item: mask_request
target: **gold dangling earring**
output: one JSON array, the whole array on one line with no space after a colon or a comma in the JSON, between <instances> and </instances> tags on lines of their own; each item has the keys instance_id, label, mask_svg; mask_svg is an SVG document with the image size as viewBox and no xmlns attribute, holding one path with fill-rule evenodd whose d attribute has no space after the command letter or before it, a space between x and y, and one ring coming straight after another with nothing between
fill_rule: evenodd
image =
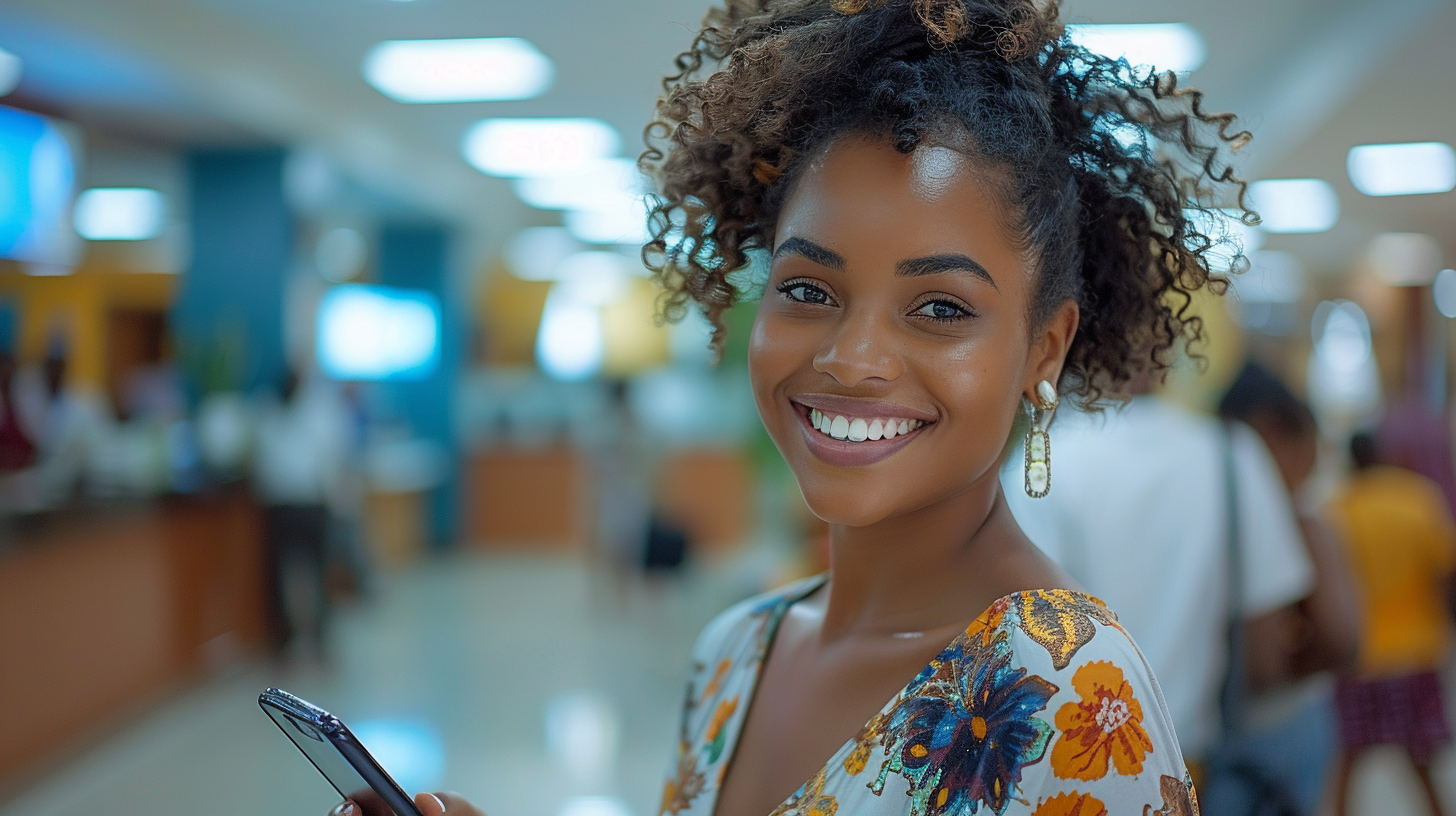
<instances>
[{"instance_id":1,"label":"gold dangling earring","mask_svg":"<svg viewBox=\"0 0 1456 816\"><path fill-rule=\"evenodd\" d=\"M1051 486L1050 443L1048 429L1059 403L1057 392L1049 381L1043 380L1036 387L1038 405L1028 401L1028 410L1031 416L1031 423L1024 443L1025 489L1028 496L1039 499L1048 495Z\"/></svg>"}]
</instances>

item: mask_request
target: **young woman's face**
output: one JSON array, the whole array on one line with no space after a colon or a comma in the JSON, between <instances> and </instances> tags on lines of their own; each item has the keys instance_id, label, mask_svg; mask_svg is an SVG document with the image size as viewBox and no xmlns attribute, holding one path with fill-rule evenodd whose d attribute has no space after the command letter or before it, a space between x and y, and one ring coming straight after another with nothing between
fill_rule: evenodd
<instances>
[{"instance_id":1,"label":"young woman's face","mask_svg":"<svg viewBox=\"0 0 1456 816\"><path fill-rule=\"evenodd\" d=\"M811 510L830 523L865 526L992 483L1020 401L1042 378L1055 382L1077 318L1070 303L1034 338L1028 324L1032 279L1027 259L1006 230L1003 207L960 153L941 147L924 147L907 156L881 141L845 138L803 172L780 215L768 284L755 323L748 358L758 411L771 437L794 471Z\"/></svg>"}]
</instances>

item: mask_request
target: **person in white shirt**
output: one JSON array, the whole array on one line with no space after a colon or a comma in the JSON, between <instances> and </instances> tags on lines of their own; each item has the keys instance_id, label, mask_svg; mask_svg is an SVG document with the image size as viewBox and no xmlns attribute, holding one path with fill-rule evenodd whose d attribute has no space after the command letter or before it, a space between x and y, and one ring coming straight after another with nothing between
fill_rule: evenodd
<instances>
[{"instance_id":1,"label":"person in white shirt","mask_svg":"<svg viewBox=\"0 0 1456 816\"><path fill-rule=\"evenodd\" d=\"M1160 683L1184 752L1190 759L1207 761L1218 743L1222 724L1220 696L1228 666L1230 532L1225 450L1230 445L1238 505L1240 553L1239 588L1249 685L1256 689L1295 676L1290 666L1318 663L1293 653L1299 648L1285 633L1297 630L1298 604L1315 590L1315 571L1304 546L1289 494L1264 444L1250 428L1189 411L1156 396L1139 396L1125 408L1093 415L1068 411L1059 416L1051 431L1052 490L1045 499L1030 499L1022 488L1021 455L1012 455L1003 473L1003 485L1014 515L1032 541L1090 591L1118 611L1119 620L1139 644Z\"/></svg>"},{"instance_id":2,"label":"person in white shirt","mask_svg":"<svg viewBox=\"0 0 1456 816\"><path fill-rule=\"evenodd\" d=\"M324 630L330 606L325 588L326 549L331 510L342 488L347 421L335 396L324 383L302 383L290 372L280 390L279 399L267 399L260 410L253 463L253 487L265 507L265 530L269 571L269 622L273 648L281 655L301 634L308 638L317 652L324 652Z\"/></svg>"}]
</instances>

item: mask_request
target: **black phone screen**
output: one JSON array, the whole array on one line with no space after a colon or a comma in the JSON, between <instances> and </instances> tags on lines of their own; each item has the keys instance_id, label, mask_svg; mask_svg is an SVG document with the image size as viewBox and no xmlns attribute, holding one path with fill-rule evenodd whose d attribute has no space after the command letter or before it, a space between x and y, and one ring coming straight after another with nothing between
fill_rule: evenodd
<instances>
[{"instance_id":1,"label":"black phone screen","mask_svg":"<svg viewBox=\"0 0 1456 816\"><path fill-rule=\"evenodd\" d=\"M335 744L312 723L266 703L262 708L340 794L356 803L364 816L414 816L418 812L398 813L388 805L370 784L341 752L344 748ZM359 753L367 756L359 746Z\"/></svg>"}]
</instances>

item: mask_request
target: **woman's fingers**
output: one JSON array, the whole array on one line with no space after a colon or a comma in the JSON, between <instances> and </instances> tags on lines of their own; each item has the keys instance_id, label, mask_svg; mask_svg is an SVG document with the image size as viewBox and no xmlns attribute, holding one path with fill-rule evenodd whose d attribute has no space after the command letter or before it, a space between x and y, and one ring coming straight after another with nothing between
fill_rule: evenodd
<instances>
[{"instance_id":1,"label":"woman's fingers","mask_svg":"<svg viewBox=\"0 0 1456 816\"><path fill-rule=\"evenodd\" d=\"M328 816L360 816L360 812L357 806L352 802L348 800L344 800L337 805L330 811Z\"/></svg>"},{"instance_id":2,"label":"woman's fingers","mask_svg":"<svg viewBox=\"0 0 1456 816\"><path fill-rule=\"evenodd\" d=\"M435 793L420 793L415 796L415 804L425 816L484 816L484 814L459 794L451 792L437 792Z\"/></svg>"}]
</instances>

